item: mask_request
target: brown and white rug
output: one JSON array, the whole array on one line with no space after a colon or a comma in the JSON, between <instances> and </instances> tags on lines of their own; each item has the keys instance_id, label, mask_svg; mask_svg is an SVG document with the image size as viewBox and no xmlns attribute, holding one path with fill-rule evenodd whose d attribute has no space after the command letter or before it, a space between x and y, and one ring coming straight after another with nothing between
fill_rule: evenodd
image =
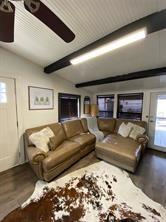
<instances>
[{"instance_id":1,"label":"brown and white rug","mask_svg":"<svg viewBox=\"0 0 166 222\"><path fill-rule=\"evenodd\" d=\"M113 214L116 219L115 221L119 222L121 219L130 218L136 221L162 222L166 221L166 209L146 196L143 192L134 185L126 172L105 162L102 161L76 171L56 181L49 183L38 181L33 194L22 206L14 211L5 218L3 222L55 222L104 222L108 216L109 213Z\"/></svg>"}]
</instances>

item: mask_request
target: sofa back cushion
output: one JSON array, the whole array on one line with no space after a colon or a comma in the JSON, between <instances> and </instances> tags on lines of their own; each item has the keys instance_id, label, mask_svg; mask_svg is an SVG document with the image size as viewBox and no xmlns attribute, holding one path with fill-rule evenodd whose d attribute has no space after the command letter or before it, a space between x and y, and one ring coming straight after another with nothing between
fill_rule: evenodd
<instances>
[{"instance_id":1,"label":"sofa back cushion","mask_svg":"<svg viewBox=\"0 0 166 222\"><path fill-rule=\"evenodd\" d=\"M144 121L137 121L133 120L121 119L116 119L115 128L115 129L114 133L118 133L119 128L122 123L126 123L125 124L129 123L133 123L134 124L142 127L145 128L146 131L147 123Z\"/></svg>"},{"instance_id":2,"label":"sofa back cushion","mask_svg":"<svg viewBox=\"0 0 166 222\"><path fill-rule=\"evenodd\" d=\"M85 133L89 131L88 129L87 120L86 118L82 118L81 121L84 132Z\"/></svg>"},{"instance_id":3,"label":"sofa back cushion","mask_svg":"<svg viewBox=\"0 0 166 222\"><path fill-rule=\"evenodd\" d=\"M99 129L100 130L104 132L114 133L112 132L114 132L116 120L114 119L98 119L98 123Z\"/></svg>"},{"instance_id":4,"label":"sofa back cushion","mask_svg":"<svg viewBox=\"0 0 166 222\"><path fill-rule=\"evenodd\" d=\"M78 118L77 120L73 120L64 122L62 123L66 134L67 138L70 138L74 136L78 135L82 133L84 133L84 131L80 120Z\"/></svg>"},{"instance_id":5,"label":"sofa back cushion","mask_svg":"<svg viewBox=\"0 0 166 222\"><path fill-rule=\"evenodd\" d=\"M47 127L49 127L53 132L55 136L55 138L57 141L57 143L62 143L66 138L66 136L63 128L61 123L53 123L55 124L50 124L38 127L27 129L25 132L28 144L29 145L33 145L29 139L29 136L32 134L42 130L43 129Z\"/></svg>"}]
</instances>

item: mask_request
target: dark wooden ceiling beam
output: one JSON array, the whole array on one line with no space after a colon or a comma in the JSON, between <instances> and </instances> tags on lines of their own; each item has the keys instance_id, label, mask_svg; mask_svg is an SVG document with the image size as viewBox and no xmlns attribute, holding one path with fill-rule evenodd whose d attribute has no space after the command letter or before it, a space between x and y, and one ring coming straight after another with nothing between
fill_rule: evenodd
<instances>
[{"instance_id":1,"label":"dark wooden ceiling beam","mask_svg":"<svg viewBox=\"0 0 166 222\"><path fill-rule=\"evenodd\" d=\"M133 32L137 30L145 27L147 30L147 34L151 34L152 33L166 28L166 9L159 12L154 13L147 16L129 24L115 31L96 41L77 51L51 64L44 68L44 72L48 74L68 66L71 65L70 62L70 60L91 50L102 45L119 38L129 33Z\"/></svg>"},{"instance_id":2,"label":"dark wooden ceiling beam","mask_svg":"<svg viewBox=\"0 0 166 222\"><path fill-rule=\"evenodd\" d=\"M97 85L106 84L112 83L125 81L138 79L145 78L153 77L158 76L166 75L166 67L161 67L163 68L159 68L148 70L140 71L127 74L115 76L110 77L102 79L91 81L86 82L74 85L78 88L93 86Z\"/></svg>"}]
</instances>

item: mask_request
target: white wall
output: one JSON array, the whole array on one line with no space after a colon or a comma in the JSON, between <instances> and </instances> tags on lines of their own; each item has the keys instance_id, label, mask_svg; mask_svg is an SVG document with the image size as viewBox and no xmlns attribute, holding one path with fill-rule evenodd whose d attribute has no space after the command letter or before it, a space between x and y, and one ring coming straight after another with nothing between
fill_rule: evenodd
<instances>
[{"instance_id":1,"label":"white wall","mask_svg":"<svg viewBox=\"0 0 166 222\"><path fill-rule=\"evenodd\" d=\"M83 90L75 88L71 83L59 77L55 74L47 75L43 72L43 68L36 65L29 61L1 48L0 49L0 77L13 78L16 80L16 95L18 115L18 119L19 127L18 131L19 135L19 147L21 154L21 162L24 162L24 152L22 136L25 129L41 125L58 121L58 92L63 92L68 93L77 94L81 95L81 113L83 110L83 100L84 96L90 96L90 94ZM28 86L35 86L47 88L54 89L54 109L52 110L31 111L28 107Z\"/></svg>"},{"instance_id":2,"label":"white wall","mask_svg":"<svg viewBox=\"0 0 166 222\"><path fill-rule=\"evenodd\" d=\"M143 92L144 94L143 104L142 119L143 120L147 122L148 122L148 118L150 109L150 96L152 92L166 92L166 87L164 88L144 89L132 90L128 89L128 90L111 91L105 92L100 92L93 94L93 102L96 103L96 95L103 95L101 94L106 95L113 94L115 95L114 106L114 118L118 117L117 116L117 96L118 94L129 93L136 93Z\"/></svg>"}]
</instances>

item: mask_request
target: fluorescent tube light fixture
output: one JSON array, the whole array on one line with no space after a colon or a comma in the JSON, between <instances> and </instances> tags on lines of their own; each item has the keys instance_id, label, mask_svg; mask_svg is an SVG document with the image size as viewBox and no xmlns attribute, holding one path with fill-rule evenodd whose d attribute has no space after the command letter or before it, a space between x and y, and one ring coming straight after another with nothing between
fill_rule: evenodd
<instances>
[{"instance_id":1,"label":"fluorescent tube light fixture","mask_svg":"<svg viewBox=\"0 0 166 222\"><path fill-rule=\"evenodd\" d=\"M146 36L146 29L142 29L137 31L136 31L124 36L123 37L113 41L95 49L88 52L82 55L70 60L70 63L74 65L81 63L86 61L104 54L112 51L119 48L130 44L137 41L145 38Z\"/></svg>"}]
</instances>

